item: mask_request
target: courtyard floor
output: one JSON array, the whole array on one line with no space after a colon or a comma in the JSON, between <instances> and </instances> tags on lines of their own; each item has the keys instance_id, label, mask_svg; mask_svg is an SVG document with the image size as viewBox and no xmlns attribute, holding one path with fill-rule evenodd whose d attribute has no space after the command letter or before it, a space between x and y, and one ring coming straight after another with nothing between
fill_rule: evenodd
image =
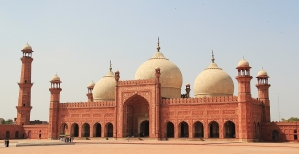
<instances>
[{"instance_id":1,"label":"courtyard floor","mask_svg":"<svg viewBox=\"0 0 299 154\"><path fill-rule=\"evenodd\" d=\"M195 141L173 140L167 141L145 140L132 140L128 141L124 139L118 140L75 140L75 145L51 145L51 143L55 143L60 141L52 140L11 140L11 146L7 148L2 146L0 148L0 154L53 154L51 153L60 154L66 154L64 153L73 154L94 154L99 153L110 154L108 153L115 154L119 153L122 154L130 154L134 153L139 154L181 154L197 153L212 154L218 153L219 154L249 154L253 153L255 154L259 153L268 154L299 154L299 143L248 143L216 141ZM14 147L13 145L17 143L35 143L48 144L48 146L34 146ZM0 144L4 144L2 140Z\"/></svg>"}]
</instances>

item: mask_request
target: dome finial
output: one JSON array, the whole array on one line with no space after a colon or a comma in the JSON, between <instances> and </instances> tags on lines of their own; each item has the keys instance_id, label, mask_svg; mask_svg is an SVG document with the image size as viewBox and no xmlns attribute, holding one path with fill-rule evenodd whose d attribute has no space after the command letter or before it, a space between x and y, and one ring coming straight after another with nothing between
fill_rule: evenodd
<instances>
[{"instance_id":1,"label":"dome finial","mask_svg":"<svg viewBox=\"0 0 299 154\"><path fill-rule=\"evenodd\" d=\"M158 42L157 45L158 43L157 50L159 53L160 51L160 47L159 36L158 38Z\"/></svg>"},{"instance_id":2,"label":"dome finial","mask_svg":"<svg viewBox=\"0 0 299 154\"><path fill-rule=\"evenodd\" d=\"M109 70L112 71L112 67L111 60L110 61L110 65Z\"/></svg>"},{"instance_id":3,"label":"dome finial","mask_svg":"<svg viewBox=\"0 0 299 154\"><path fill-rule=\"evenodd\" d=\"M212 62L213 64L215 60L213 50L212 51L212 60L211 58Z\"/></svg>"}]
</instances>

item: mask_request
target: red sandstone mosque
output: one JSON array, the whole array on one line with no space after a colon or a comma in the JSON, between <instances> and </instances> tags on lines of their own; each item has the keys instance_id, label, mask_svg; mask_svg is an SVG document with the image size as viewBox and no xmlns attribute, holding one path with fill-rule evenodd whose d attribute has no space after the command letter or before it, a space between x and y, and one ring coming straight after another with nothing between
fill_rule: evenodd
<instances>
[{"instance_id":1,"label":"red sandstone mosque","mask_svg":"<svg viewBox=\"0 0 299 154\"><path fill-rule=\"evenodd\" d=\"M45 124L34 124L30 121L31 103L31 88L33 84L31 80L32 47L27 43L22 50L23 55L21 59L22 63L21 77L19 84L19 98L17 106L17 117L14 125L0 125L0 139L21 139L28 138L57 139L62 135L68 135L72 137L95 139L96 138L106 138L117 139L129 137L136 137L158 139L184 138L189 139L229 138L240 141L297 141L297 126L295 122L270 122L270 108L268 74L263 69L257 73L256 81L252 81L249 63L243 58L237 65L236 70L237 74L235 78L238 82L238 91L235 97L233 78L217 65L213 55L210 63L206 69L199 73L193 85L194 97L190 96L190 83L185 86L186 93L181 94L182 82L182 73L178 67L161 53L158 40L157 50L151 58L146 61L137 69L134 80L120 80L120 71L112 72L111 64L107 74L97 82L88 84L87 102L60 102L61 82L60 78L56 75L50 80L49 122ZM256 82L256 87L258 91L258 98L252 98L250 82Z\"/></svg>"}]
</instances>

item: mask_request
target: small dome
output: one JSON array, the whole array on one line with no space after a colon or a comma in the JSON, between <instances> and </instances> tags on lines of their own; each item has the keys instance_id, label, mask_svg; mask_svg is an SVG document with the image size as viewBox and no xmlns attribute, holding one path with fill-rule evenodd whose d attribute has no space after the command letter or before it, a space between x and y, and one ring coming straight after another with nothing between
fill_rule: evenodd
<instances>
[{"instance_id":1,"label":"small dome","mask_svg":"<svg viewBox=\"0 0 299 154\"><path fill-rule=\"evenodd\" d=\"M234 91L234 84L232 78L224 71L220 68L218 67L216 63L214 63L214 55L212 55L212 63L203 71L196 77L194 84L194 93L195 97L204 97L223 96L232 96Z\"/></svg>"},{"instance_id":2,"label":"small dome","mask_svg":"<svg viewBox=\"0 0 299 154\"><path fill-rule=\"evenodd\" d=\"M94 87L95 85L96 84L92 81L93 82L89 83L88 87Z\"/></svg>"},{"instance_id":3,"label":"small dome","mask_svg":"<svg viewBox=\"0 0 299 154\"><path fill-rule=\"evenodd\" d=\"M261 69L258 73L257 77L258 76L259 77L264 76L268 76L267 72L263 69Z\"/></svg>"},{"instance_id":4,"label":"small dome","mask_svg":"<svg viewBox=\"0 0 299 154\"><path fill-rule=\"evenodd\" d=\"M239 61L238 66L239 67L250 67L248 62L247 62L243 57L241 61Z\"/></svg>"},{"instance_id":5,"label":"small dome","mask_svg":"<svg viewBox=\"0 0 299 154\"><path fill-rule=\"evenodd\" d=\"M60 77L58 76L57 75L57 74L53 76L51 80L52 81L60 81Z\"/></svg>"},{"instance_id":6,"label":"small dome","mask_svg":"<svg viewBox=\"0 0 299 154\"><path fill-rule=\"evenodd\" d=\"M32 50L32 47L27 43L23 48L23 50Z\"/></svg>"},{"instance_id":7,"label":"small dome","mask_svg":"<svg viewBox=\"0 0 299 154\"><path fill-rule=\"evenodd\" d=\"M101 79L96 83L94 87L92 92L94 101L111 101L115 100L115 90L116 82L114 77L114 73L111 71L112 69L110 66L110 71Z\"/></svg>"}]
</instances>

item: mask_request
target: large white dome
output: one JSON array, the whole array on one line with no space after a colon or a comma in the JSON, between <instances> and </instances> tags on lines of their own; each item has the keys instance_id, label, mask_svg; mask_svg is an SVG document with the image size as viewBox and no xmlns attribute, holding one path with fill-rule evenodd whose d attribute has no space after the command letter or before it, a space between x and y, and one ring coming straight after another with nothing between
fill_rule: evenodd
<instances>
[{"instance_id":1,"label":"large white dome","mask_svg":"<svg viewBox=\"0 0 299 154\"><path fill-rule=\"evenodd\" d=\"M93 100L96 102L101 101L111 101L115 100L115 90L116 82L114 77L114 73L111 71L111 67L110 70L107 74L106 76L105 76L96 83L94 87L92 92L93 96Z\"/></svg>"},{"instance_id":2,"label":"large white dome","mask_svg":"<svg viewBox=\"0 0 299 154\"><path fill-rule=\"evenodd\" d=\"M195 97L204 97L223 96L232 96L234 91L234 84L232 78L224 71L220 68L218 67L216 63L214 63L214 56L212 59L212 63L202 72L198 75L194 83L194 91Z\"/></svg>"},{"instance_id":3,"label":"large white dome","mask_svg":"<svg viewBox=\"0 0 299 154\"><path fill-rule=\"evenodd\" d=\"M180 69L173 63L166 58L164 56L160 51L159 52L160 48L159 45L157 48L158 50L151 58L143 63L137 70L135 74L135 80L142 79L148 79L155 78L155 68L159 67L161 70L160 80L161 86L161 93L162 97L171 98L180 98L181 96L182 76Z\"/></svg>"}]
</instances>

